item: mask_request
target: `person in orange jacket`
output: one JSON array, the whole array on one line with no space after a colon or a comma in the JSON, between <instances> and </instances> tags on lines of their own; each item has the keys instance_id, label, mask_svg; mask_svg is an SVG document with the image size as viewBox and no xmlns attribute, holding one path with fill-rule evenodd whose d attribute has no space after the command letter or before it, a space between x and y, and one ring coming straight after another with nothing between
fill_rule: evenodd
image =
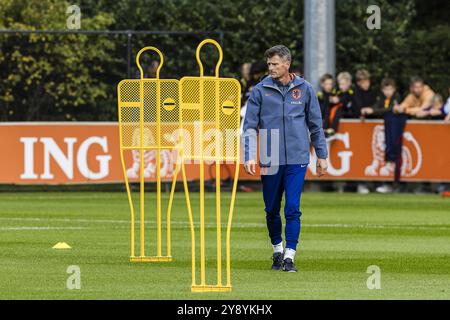
<instances>
[{"instance_id":1,"label":"person in orange jacket","mask_svg":"<svg viewBox=\"0 0 450 320\"><path fill-rule=\"evenodd\" d=\"M399 110L411 116L415 116L419 113L429 108L432 104L435 94L429 86L425 84L423 79L416 76L411 79L410 84L410 92L400 105Z\"/></svg>"}]
</instances>

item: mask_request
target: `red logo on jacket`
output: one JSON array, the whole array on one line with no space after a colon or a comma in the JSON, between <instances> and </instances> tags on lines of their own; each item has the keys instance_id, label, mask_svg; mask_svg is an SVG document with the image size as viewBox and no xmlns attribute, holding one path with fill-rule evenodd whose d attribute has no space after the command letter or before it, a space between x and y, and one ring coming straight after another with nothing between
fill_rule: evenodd
<instances>
[{"instance_id":1,"label":"red logo on jacket","mask_svg":"<svg viewBox=\"0 0 450 320\"><path fill-rule=\"evenodd\" d=\"M297 100L300 99L301 95L301 90L299 89L294 89L292 92L292 97Z\"/></svg>"}]
</instances>

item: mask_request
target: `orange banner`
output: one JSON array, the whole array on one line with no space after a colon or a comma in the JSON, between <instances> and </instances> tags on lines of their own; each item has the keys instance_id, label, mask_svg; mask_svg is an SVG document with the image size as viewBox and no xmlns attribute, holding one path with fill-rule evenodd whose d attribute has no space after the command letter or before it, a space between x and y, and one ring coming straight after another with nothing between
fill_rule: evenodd
<instances>
[{"instance_id":1,"label":"orange banner","mask_svg":"<svg viewBox=\"0 0 450 320\"><path fill-rule=\"evenodd\" d=\"M113 122L48 122L0 123L0 148L2 155L0 159L0 184L56 184L79 183L106 183L123 182L123 174L120 161L118 125ZM384 129L382 120L373 120L365 122L346 120L341 124L339 133L329 142L330 160L329 175L320 179L339 180L392 180L392 174L384 164ZM430 122L409 121L404 132L402 179L406 181L450 181L450 125L437 121ZM173 177L176 157L173 151L162 151L161 162L161 173L163 178L169 180ZM132 180L139 176L139 164L135 155L131 151L126 157L127 176ZM145 155L145 176L151 182L156 176L154 151L147 151ZM199 177L198 166L187 165L188 180L195 180ZM312 153L307 179L314 179L315 159ZM240 180L259 179L258 175L252 178L241 169ZM223 165L223 177L227 176L226 172L233 172L233 165ZM214 172L206 166L205 177L209 179Z\"/></svg>"}]
</instances>

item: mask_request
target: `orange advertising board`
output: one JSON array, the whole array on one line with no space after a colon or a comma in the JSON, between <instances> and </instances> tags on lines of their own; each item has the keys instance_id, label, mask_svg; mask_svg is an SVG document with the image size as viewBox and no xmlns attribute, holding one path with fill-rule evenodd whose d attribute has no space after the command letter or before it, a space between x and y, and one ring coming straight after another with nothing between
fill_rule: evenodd
<instances>
[{"instance_id":1,"label":"orange advertising board","mask_svg":"<svg viewBox=\"0 0 450 320\"><path fill-rule=\"evenodd\" d=\"M36 122L11 123L5 122L0 124L0 149L2 155L0 159L0 184L56 184L91 183L112 183L123 182L123 174L120 161L118 124L114 122ZM345 120L340 127L340 131L329 143L330 156L329 160L329 175L320 179L339 180L392 180L392 173L386 169L384 159L384 129L382 120L361 121ZM404 135L402 179L406 181L450 181L450 125L443 122L409 121L406 127ZM161 156L161 172L163 179L169 180L173 177L176 159L176 151L164 150ZM155 166L156 160L155 151L145 151L145 176L148 181L154 180L156 173ZM125 156L127 176L133 181L139 177L139 165L131 152ZM198 168L193 168L194 164L187 164L187 180L196 180L198 176ZM314 153L312 152L307 178L314 179ZM247 175L241 167L240 180L260 179ZM233 165L224 165L224 178L227 172L233 172ZM209 177L215 173L206 166L205 177Z\"/></svg>"}]
</instances>

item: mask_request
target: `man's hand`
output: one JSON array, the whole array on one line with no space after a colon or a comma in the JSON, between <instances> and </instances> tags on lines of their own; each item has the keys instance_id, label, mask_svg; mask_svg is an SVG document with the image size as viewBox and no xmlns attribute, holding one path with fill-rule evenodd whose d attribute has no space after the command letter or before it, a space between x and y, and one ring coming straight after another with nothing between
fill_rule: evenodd
<instances>
[{"instance_id":1,"label":"man's hand","mask_svg":"<svg viewBox=\"0 0 450 320\"><path fill-rule=\"evenodd\" d=\"M374 112L373 108L369 107L365 107L361 109L361 114L364 115L370 115L374 113Z\"/></svg>"},{"instance_id":2,"label":"man's hand","mask_svg":"<svg viewBox=\"0 0 450 320\"><path fill-rule=\"evenodd\" d=\"M405 111L405 109L403 105L395 105L394 108L393 107L395 113L404 113Z\"/></svg>"},{"instance_id":3,"label":"man's hand","mask_svg":"<svg viewBox=\"0 0 450 320\"><path fill-rule=\"evenodd\" d=\"M250 160L244 163L244 168L247 173L253 176L254 175L256 174L256 161L254 160Z\"/></svg>"},{"instance_id":4,"label":"man's hand","mask_svg":"<svg viewBox=\"0 0 450 320\"><path fill-rule=\"evenodd\" d=\"M407 108L409 109L405 109L404 112L405 113L411 116L415 116L417 112L421 110L420 108Z\"/></svg>"},{"instance_id":5,"label":"man's hand","mask_svg":"<svg viewBox=\"0 0 450 320\"><path fill-rule=\"evenodd\" d=\"M330 102L334 104L340 103L339 102L339 97L335 96L330 96L329 101Z\"/></svg>"},{"instance_id":6,"label":"man's hand","mask_svg":"<svg viewBox=\"0 0 450 320\"><path fill-rule=\"evenodd\" d=\"M317 159L317 163L316 166L317 170L317 175L320 177L327 173L328 164L326 159Z\"/></svg>"},{"instance_id":7,"label":"man's hand","mask_svg":"<svg viewBox=\"0 0 450 320\"><path fill-rule=\"evenodd\" d=\"M440 116L442 115L442 111L439 109L431 109L429 112L430 115L433 116Z\"/></svg>"},{"instance_id":8,"label":"man's hand","mask_svg":"<svg viewBox=\"0 0 450 320\"><path fill-rule=\"evenodd\" d=\"M428 116L429 114L429 112L425 110L420 110L416 113L416 117L419 118L424 118Z\"/></svg>"}]
</instances>

